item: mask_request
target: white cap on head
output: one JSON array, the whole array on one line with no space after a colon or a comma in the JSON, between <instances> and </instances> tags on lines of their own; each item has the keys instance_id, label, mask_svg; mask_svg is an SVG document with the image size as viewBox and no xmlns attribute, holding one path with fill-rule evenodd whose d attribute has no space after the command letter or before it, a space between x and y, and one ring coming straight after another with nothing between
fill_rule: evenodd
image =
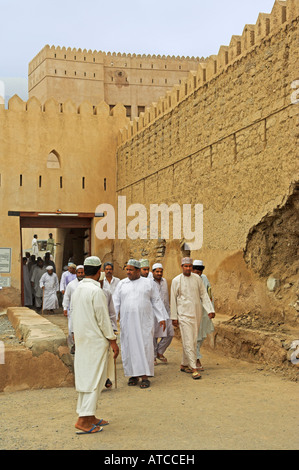
<instances>
[{"instance_id":1,"label":"white cap on head","mask_svg":"<svg viewBox=\"0 0 299 470\"><path fill-rule=\"evenodd\" d=\"M201 260L194 260L193 262L193 266L202 266L204 267L203 261Z\"/></svg>"},{"instance_id":2,"label":"white cap on head","mask_svg":"<svg viewBox=\"0 0 299 470\"><path fill-rule=\"evenodd\" d=\"M152 266L152 270L159 269L163 269L163 267L161 263L156 263Z\"/></svg>"},{"instance_id":3,"label":"white cap on head","mask_svg":"<svg viewBox=\"0 0 299 470\"><path fill-rule=\"evenodd\" d=\"M76 270L80 269L84 269L84 266L82 265L77 265Z\"/></svg>"},{"instance_id":4,"label":"white cap on head","mask_svg":"<svg viewBox=\"0 0 299 470\"><path fill-rule=\"evenodd\" d=\"M96 256L89 256L91 257L87 257L84 262L84 266L91 266L100 267L102 263L101 262L100 258L99 258Z\"/></svg>"},{"instance_id":5,"label":"white cap on head","mask_svg":"<svg viewBox=\"0 0 299 470\"><path fill-rule=\"evenodd\" d=\"M55 269L52 267L54 266L49 265L46 267L47 272L48 271Z\"/></svg>"}]
</instances>

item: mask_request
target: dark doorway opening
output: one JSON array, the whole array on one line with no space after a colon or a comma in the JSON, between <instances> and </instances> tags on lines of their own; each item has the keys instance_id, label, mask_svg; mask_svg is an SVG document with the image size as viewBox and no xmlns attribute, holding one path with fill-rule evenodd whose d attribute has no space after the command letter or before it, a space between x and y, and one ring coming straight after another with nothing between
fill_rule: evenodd
<instances>
[{"instance_id":1,"label":"dark doorway opening","mask_svg":"<svg viewBox=\"0 0 299 470\"><path fill-rule=\"evenodd\" d=\"M20 229L21 251L23 258L25 251L31 251L31 246L28 248L28 232L38 234L39 229L43 235L44 240L50 231L55 233L55 247L54 260L58 277L60 278L65 266L71 261L77 264L83 264L85 258L91 254L91 224L94 214L86 213L80 213L76 214L70 213L66 214L60 213L32 213L20 212ZM21 262L21 297L22 305L24 305L24 289L23 266ZM26 238L26 246L23 245ZM41 242L38 246L44 246ZM39 257L44 253L40 252ZM27 239L25 235L27 230Z\"/></svg>"}]
</instances>

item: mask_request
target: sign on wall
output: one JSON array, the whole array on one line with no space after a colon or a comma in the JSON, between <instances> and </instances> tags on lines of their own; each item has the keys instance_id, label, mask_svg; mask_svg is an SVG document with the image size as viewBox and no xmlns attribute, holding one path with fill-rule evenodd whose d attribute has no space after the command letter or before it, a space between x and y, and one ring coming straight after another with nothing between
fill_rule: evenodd
<instances>
[{"instance_id":1,"label":"sign on wall","mask_svg":"<svg viewBox=\"0 0 299 470\"><path fill-rule=\"evenodd\" d=\"M0 273L10 273L11 271L11 253L12 249L10 248L0 248Z\"/></svg>"}]
</instances>

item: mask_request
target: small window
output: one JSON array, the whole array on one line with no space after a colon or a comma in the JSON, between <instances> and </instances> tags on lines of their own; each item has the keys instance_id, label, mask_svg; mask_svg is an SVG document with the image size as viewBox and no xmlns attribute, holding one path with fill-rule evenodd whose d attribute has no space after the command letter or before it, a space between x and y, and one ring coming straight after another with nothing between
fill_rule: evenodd
<instances>
[{"instance_id":1,"label":"small window","mask_svg":"<svg viewBox=\"0 0 299 470\"><path fill-rule=\"evenodd\" d=\"M142 83L142 78L140 78L140 83Z\"/></svg>"},{"instance_id":2,"label":"small window","mask_svg":"<svg viewBox=\"0 0 299 470\"><path fill-rule=\"evenodd\" d=\"M85 189L85 177L82 177L82 189Z\"/></svg>"},{"instance_id":3,"label":"small window","mask_svg":"<svg viewBox=\"0 0 299 470\"><path fill-rule=\"evenodd\" d=\"M58 153L54 150L52 150L49 154L47 160L47 168L55 169L60 168L60 158Z\"/></svg>"},{"instance_id":4,"label":"small window","mask_svg":"<svg viewBox=\"0 0 299 470\"><path fill-rule=\"evenodd\" d=\"M41 189L42 183L42 177L40 174L39 179L39 186Z\"/></svg>"},{"instance_id":5,"label":"small window","mask_svg":"<svg viewBox=\"0 0 299 470\"><path fill-rule=\"evenodd\" d=\"M106 191L106 178L104 178L104 191Z\"/></svg>"},{"instance_id":6,"label":"small window","mask_svg":"<svg viewBox=\"0 0 299 470\"><path fill-rule=\"evenodd\" d=\"M63 188L63 178L64 177L60 176L60 188Z\"/></svg>"},{"instance_id":7,"label":"small window","mask_svg":"<svg viewBox=\"0 0 299 470\"><path fill-rule=\"evenodd\" d=\"M20 174L19 182L20 188L22 186L23 182L22 174Z\"/></svg>"},{"instance_id":8,"label":"small window","mask_svg":"<svg viewBox=\"0 0 299 470\"><path fill-rule=\"evenodd\" d=\"M167 84L167 79L165 79L165 84Z\"/></svg>"}]
</instances>

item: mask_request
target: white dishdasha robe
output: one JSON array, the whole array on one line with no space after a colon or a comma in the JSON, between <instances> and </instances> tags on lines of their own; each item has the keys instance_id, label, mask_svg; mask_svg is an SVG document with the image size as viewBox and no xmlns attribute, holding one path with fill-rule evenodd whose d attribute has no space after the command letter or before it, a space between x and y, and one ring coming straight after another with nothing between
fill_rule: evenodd
<instances>
[{"instance_id":1,"label":"white dishdasha robe","mask_svg":"<svg viewBox=\"0 0 299 470\"><path fill-rule=\"evenodd\" d=\"M57 295L57 291L59 291L59 283L57 275L53 272L51 276L47 272L42 275L40 279L40 286L41 290L44 286L43 299L43 310L49 310L58 309L59 305Z\"/></svg>"},{"instance_id":2,"label":"white dishdasha robe","mask_svg":"<svg viewBox=\"0 0 299 470\"><path fill-rule=\"evenodd\" d=\"M100 391L104 388L107 377L113 380L114 376L113 355L109 354L110 346L109 340L115 340L116 338L113 331L108 311L107 303L107 299L99 282L89 278L86 278L81 281L72 295L71 303L74 337L76 348L74 364L76 391L90 393L97 389Z\"/></svg>"},{"instance_id":3,"label":"white dishdasha robe","mask_svg":"<svg viewBox=\"0 0 299 470\"><path fill-rule=\"evenodd\" d=\"M182 365L190 365L188 366L196 370L196 360L197 340L200 323L202 319L202 306L209 313L214 312L214 309L202 280L198 275L193 273L189 276L186 276L182 273L174 278L171 285L171 314L170 316L172 320L178 320L182 339L183 351Z\"/></svg>"},{"instance_id":4,"label":"white dishdasha robe","mask_svg":"<svg viewBox=\"0 0 299 470\"><path fill-rule=\"evenodd\" d=\"M120 313L121 353L125 376L154 376L154 348L153 344L154 326L154 316L158 322L167 320L168 315L162 301L158 290L154 283L149 279L141 277L135 280L124 279L119 282L113 296L114 305L117 317Z\"/></svg>"}]
</instances>

